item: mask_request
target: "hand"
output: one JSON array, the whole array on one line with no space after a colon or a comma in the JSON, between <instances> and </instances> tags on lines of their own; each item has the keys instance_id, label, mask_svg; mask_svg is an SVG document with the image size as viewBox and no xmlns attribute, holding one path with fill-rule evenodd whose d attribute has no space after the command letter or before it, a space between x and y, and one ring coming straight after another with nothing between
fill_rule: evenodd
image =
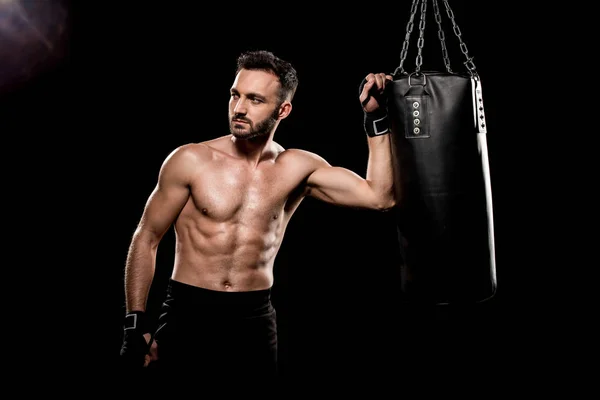
<instances>
[{"instance_id":1,"label":"hand","mask_svg":"<svg viewBox=\"0 0 600 400\"><path fill-rule=\"evenodd\" d=\"M147 328L147 323L145 313L140 311L135 311L127 314L125 319L123 341L120 352L121 359L124 367L128 369L141 369L146 363L146 357L149 351L151 336Z\"/></svg>"},{"instance_id":2,"label":"hand","mask_svg":"<svg viewBox=\"0 0 600 400\"><path fill-rule=\"evenodd\" d=\"M148 367L150 363L157 360L158 358L158 348L157 341L153 340L150 346L149 352L145 357L144 367ZM150 342L151 338L151 334L145 334L144 337L147 341L148 342Z\"/></svg>"},{"instance_id":3,"label":"hand","mask_svg":"<svg viewBox=\"0 0 600 400\"><path fill-rule=\"evenodd\" d=\"M376 112L381 107L385 107L385 97L384 95L386 84L393 80L392 76L384 73L369 73L363 81L363 85L359 97L359 99L365 113L370 113Z\"/></svg>"}]
</instances>

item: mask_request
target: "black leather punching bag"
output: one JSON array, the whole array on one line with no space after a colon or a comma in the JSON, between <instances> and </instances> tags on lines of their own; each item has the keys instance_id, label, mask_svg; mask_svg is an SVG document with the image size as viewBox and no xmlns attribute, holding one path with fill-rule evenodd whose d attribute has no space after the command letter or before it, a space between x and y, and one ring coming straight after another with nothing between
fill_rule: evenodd
<instances>
[{"instance_id":1,"label":"black leather punching bag","mask_svg":"<svg viewBox=\"0 0 600 400\"><path fill-rule=\"evenodd\" d=\"M440 303L481 301L492 296L496 289L495 258L493 242L493 219L485 134L478 131L473 108L472 85L479 85L469 77L437 72L425 73L418 79L412 76L394 79L388 99L396 175L396 187L399 204L396 211L399 244L402 257L402 287L410 298L427 302Z\"/></svg>"},{"instance_id":2,"label":"black leather punching bag","mask_svg":"<svg viewBox=\"0 0 600 400\"><path fill-rule=\"evenodd\" d=\"M447 71L417 72L406 73L400 66L393 75L393 82L389 84L388 107L393 146L396 187L399 202L395 213L401 259L401 274L403 293L411 300L435 304L466 303L480 302L493 297L496 291L496 274L492 200L486 137L487 129L484 116L481 82L472 62L468 59L469 72L464 74ZM415 7L418 2L413 2L413 16Z\"/></svg>"}]
</instances>

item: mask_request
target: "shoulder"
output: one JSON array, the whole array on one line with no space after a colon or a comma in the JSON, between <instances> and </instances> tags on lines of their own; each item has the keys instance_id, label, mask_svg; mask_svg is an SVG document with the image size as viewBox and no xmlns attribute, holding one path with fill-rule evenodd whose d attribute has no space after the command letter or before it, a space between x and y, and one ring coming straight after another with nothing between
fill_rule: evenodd
<instances>
[{"instance_id":1,"label":"shoulder","mask_svg":"<svg viewBox=\"0 0 600 400\"><path fill-rule=\"evenodd\" d=\"M165 164L195 163L203 163L209 161L214 158L216 154L222 152L222 148L227 140L226 136L200 142L190 143L184 144L176 148L170 152L164 161Z\"/></svg>"},{"instance_id":2,"label":"shoulder","mask_svg":"<svg viewBox=\"0 0 600 400\"><path fill-rule=\"evenodd\" d=\"M288 162L308 167L317 168L325 166L329 166L329 163L321 156L313 152L306 150L294 148L290 148L282 151L277 159L283 162Z\"/></svg>"},{"instance_id":3,"label":"shoulder","mask_svg":"<svg viewBox=\"0 0 600 400\"><path fill-rule=\"evenodd\" d=\"M164 160L161 169L161 174L169 176L178 175L185 175L192 174L198 171L198 169L205 165L212 159L213 149L204 142L200 142L198 143L190 143L178 146L169 153Z\"/></svg>"}]
</instances>

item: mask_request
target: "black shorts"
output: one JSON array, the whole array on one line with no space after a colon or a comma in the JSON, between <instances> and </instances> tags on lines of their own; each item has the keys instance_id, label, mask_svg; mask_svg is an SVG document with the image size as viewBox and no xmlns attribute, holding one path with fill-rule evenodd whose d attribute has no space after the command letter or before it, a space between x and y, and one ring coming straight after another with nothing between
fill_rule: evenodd
<instances>
[{"instance_id":1,"label":"black shorts","mask_svg":"<svg viewBox=\"0 0 600 400\"><path fill-rule=\"evenodd\" d=\"M174 376L187 375L191 373L204 379L236 379L275 378L277 374L277 332L276 313L271 301L271 289L243 292L228 292L214 291L185 284L170 279L165 300L162 305L158 325L154 337L157 344L158 360L153 363L153 368L158 371L175 372Z\"/></svg>"}]
</instances>

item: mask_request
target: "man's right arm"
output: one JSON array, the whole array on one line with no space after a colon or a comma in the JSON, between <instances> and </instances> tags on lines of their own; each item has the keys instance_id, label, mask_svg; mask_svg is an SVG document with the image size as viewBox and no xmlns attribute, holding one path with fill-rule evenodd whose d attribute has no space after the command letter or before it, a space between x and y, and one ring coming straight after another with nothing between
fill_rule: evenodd
<instances>
[{"instance_id":1,"label":"man's right arm","mask_svg":"<svg viewBox=\"0 0 600 400\"><path fill-rule=\"evenodd\" d=\"M149 362L148 354L151 340L150 328L146 315L146 305L148 296L155 270L156 257L158 246L162 238L188 200L190 189L191 177L197 164L197 154L186 146L182 146L175 150L166 158L161 167L157 184L147 201L141 218L131 240L125 267L125 286L126 308L123 341L120 352L124 368L128 371L137 370Z\"/></svg>"},{"instance_id":2,"label":"man's right arm","mask_svg":"<svg viewBox=\"0 0 600 400\"><path fill-rule=\"evenodd\" d=\"M184 146L172 152L166 159L161 167L157 184L147 201L140 221L133 235L126 260L125 273L125 284L126 312L145 311L147 299L155 271L156 257L158 246L162 238L186 203L189 196L191 174L196 164L196 155Z\"/></svg>"}]
</instances>

